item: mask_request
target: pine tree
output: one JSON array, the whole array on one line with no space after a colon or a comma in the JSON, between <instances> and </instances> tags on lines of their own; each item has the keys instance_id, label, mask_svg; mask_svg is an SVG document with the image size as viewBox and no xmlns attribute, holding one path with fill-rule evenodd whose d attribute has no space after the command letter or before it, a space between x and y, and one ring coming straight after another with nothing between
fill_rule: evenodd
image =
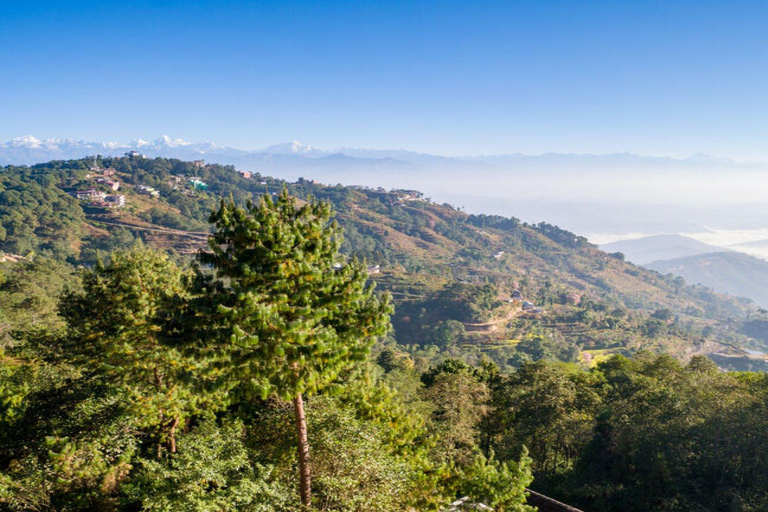
<instances>
[{"instance_id":1,"label":"pine tree","mask_svg":"<svg viewBox=\"0 0 768 512\"><path fill-rule=\"evenodd\" d=\"M285 191L275 200L265 195L257 206L251 203L240 209L233 201L225 202L210 217L216 231L209 240L210 252L201 252L200 261L214 267L218 284L210 289L215 292L216 318L228 336L220 348L226 355L226 371L230 380L240 382L263 397L276 396L293 402L297 432L301 498L304 508L311 507L311 471L303 395L316 392L333 384L342 373L365 359L375 338L388 330L391 311L389 296L378 298L373 294L373 286L366 286L367 273L363 264L355 260L341 266L335 265L342 240L340 227L334 222L330 222L331 208L327 203L307 203L300 205Z\"/></svg>"},{"instance_id":2,"label":"pine tree","mask_svg":"<svg viewBox=\"0 0 768 512\"><path fill-rule=\"evenodd\" d=\"M82 369L100 376L120 388L130 411L136 419L137 427L155 430L159 438L158 453L162 444L167 444L168 451L175 452L176 431L186 419L208 408L221 397L194 389L190 382L199 369L197 361L162 341L168 326L166 319L184 298L186 293L182 271L163 253L141 246L126 251L112 252L108 265L101 262L94 269L83 273L83 292L71 292L62 297L59 309L68 326L67 358Z\"/></svg>"}]
</instances>

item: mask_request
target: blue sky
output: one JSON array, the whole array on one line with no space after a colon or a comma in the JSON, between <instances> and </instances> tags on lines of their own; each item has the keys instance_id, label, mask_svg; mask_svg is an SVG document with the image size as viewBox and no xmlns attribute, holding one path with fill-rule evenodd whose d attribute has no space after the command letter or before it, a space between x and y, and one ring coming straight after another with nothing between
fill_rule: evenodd
<instances>
[{"instance_id":1,"label":"blue sky","mask_svg":"<svg viewBox=\"0 0 768 512\"><path fill-rule=\"evenodd\" d=\"M632 152L654 155L686 156L699 151L743 159L768 160L768 2L722 1L455 1L193 2L72 2L0 2L0 141L21 135L125 141L168 134L194 141L210 140L250 150L293 139L326 148L341 146L410 149L447 155L510 152Z\"/></svg>"}]
</instances>

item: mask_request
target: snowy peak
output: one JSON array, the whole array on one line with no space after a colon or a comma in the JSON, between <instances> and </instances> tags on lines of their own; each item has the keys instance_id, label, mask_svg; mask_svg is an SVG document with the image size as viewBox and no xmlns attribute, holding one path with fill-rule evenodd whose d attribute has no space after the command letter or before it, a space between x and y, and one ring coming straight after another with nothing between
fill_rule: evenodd
<instances>
[{"instance_id":1,"label":"snowy peak","mask_svg":"<svg viewBox=\"0 0 768 512\"><path fill-rule=\"evenodd\" d=\"M184 160L208 159L212 162L233 164L236 160L252 153L251 152L218 145L212 142L191 143L183 139L165 135L153 140L137 138L127 142L93 142L81 140L52 138L41 140L31 135L22 136L5 143L0 143L0 165L29 165L45 161L75 159L96 155L108 157L119 157L130 151L137 151L150 157L178 158ZM297 145L297 151L303 151L310 146ZM306 153L299 153L299 157L306 156Z\"/></svg>"},{"instance_id":2,"label":"snowy peak","mask_svg":"<svg viewBox=\"0 0 768 512\"><path fill-rule=\"evenodd\" d=\"M271 154L281 154L286 155L288 154L310 156L320 156L325 154L325 152L315 147L303 144L296 140L291 141L291 142L270 146L261 150L261 152Z\"/></svg>"},{"instance_id":3,"label":"snowy peak","mask_svg":"<svg viewBox=\"0 0 768 512\"><path fill-rule=\"evenodd\" d=\"M104 143L89 142L81 140L52 138L41 140L31 135L15 138L4 144L0 144L0 147L13 148L21 150L25 149L46 150L57 150L61 149L66 150L76 148L103 148L116 147L121 145L112 142Z\"/></svg>"},{"instance_id":4,"label":"snowy peak","mask_svg":"<svg viewBox=\"0 0 768 512\"><path fill-rule=\"evenodd\" d=\"M163 135L154 141L154 145L160 147L170 147L172 148L191 145L190 143L180 138L173 138L166 135Z\"/></svg>"},{"instance_id":5,"label":"snowy peak","mask_svg":"<svg viewBox=\"0 0 768 512\"><path fill-rule=\"evenodd\" d=\"M140 138L137 138L132 140L129 144L130 147L140 148L146 146L151 145L151 143L150 142Z\"/></svg>"},{"instance_id":6,"label":"snowy peak","mask_svg":"<svg viewBox=\"0 0 768 512\"><path fill-rule=\"evenodd\" d=\"M44 143L35 137L31 135L25 135L27 136L18 137L11 140L7 145L11 147L17 147L38 148Z\"/></svg>"},{"instance_id":7,"label":"snowy peak","mask_svg":"<svg viewBox=\"0 0 768 512\"><path fill-rule=\"evenodd\" d=\"M82 140L51 138L42 140L30 135L18 137L4 144L0 144L0 148L52 150L73 150L81 148L94 149L127 149L150 148L164 149L188 147L193 145L182 138L173 138L165 134L151 142L140 138L136 138L128 143L108 142L91 142ZM203 143L199 145L214 149L216 146L211 143Z\"/></svg>"}]
</instances>

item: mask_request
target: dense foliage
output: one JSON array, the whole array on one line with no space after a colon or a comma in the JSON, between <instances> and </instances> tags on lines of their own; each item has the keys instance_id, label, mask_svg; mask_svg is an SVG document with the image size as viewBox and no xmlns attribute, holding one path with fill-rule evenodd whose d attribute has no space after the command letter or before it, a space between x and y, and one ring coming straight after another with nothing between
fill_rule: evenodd
<instances>
[{"instance_id":1,"label":"dense foliage","mask_svg":"<svg viewBox=\"0 0 768 512\"><path fill-rule=\"evenodd\" d=\"M319 510L437 510L461 495L503 510L523 510L526 485L587 510L766 510L766 381L762 374L723 372L716 367L763 369L768 314L746 303L628 264L618 255L605 255L581 237L545 223L528 225L513 218L465 214L447 205L430 204L413 191L384 191L240 176L233 168L163 159L97 159L3 168L0 177L0 271L0 510L300 510L295 400L302 397L312 458L313 506ZM107 176L119 182L125 208L109 208L76 200L71 193L88 187L113 192L93 177ZM330 202L345 237L329 222L330 208L302 201L312 198ZM392 330L384 335L388 307L382 291L393 296ZM202 267L191 259L214 233ZM265 191L271 199L249 207Z\"/></svg>"},{"instance_id":2,"label":"dense foliage","mask_svg":"<svg viewBox=\"0 0 768 512\"><path fill-rule=\"evenodd\" d=\"M523 367L495 390L491 444L499 455L513 456L527 446L533 459L538 488L591 510L765 510L767 506L768 439L766 431L768 381L763 374L722 373L708 358L695 357L686 366L669 357L643 353L632 359L617 356L588 371L561 364L534 363Z\"/></svg>"},{"instance_id":3,"label":"dense foliage","mask_svg":"<svg viewBox=\"0 0 768 512\"><path fill-rule=\"evenodd\" d=\"M201 257L218 271L214 276L200 267L181 268L166 255L140 245L82 272L80 285L62 293L57 309L44 310L46 321L33 327L16 318L0 363L0 509L11 510L364 510L439 509L462 493L498 506L498 510L526 510L524 489L531 481L528 456L509 463L485 457L467 434L458 460L436 447L451 444L450 430L426 411L413 411L377 370L364 364L371 340L386 331L389 305L372 294L363 267L352 261L340 269L333 267L341 239L334 225L327 225L330 212L326 204L298 206L286 193L275 203L268 198L247 212L227 203L211 216L217 227L209 252ZM314 446L314 495L309 495L309 462L303 450ZM34 277L41 269L28 264L21 270ZM313 394L305 409L301 394ZM291 413L289 402L302 404ZM303 467L297 479L296 461Z\"/></svg>"},{"instance_id":4,"label":"dense foliage","mask_svg":"<svg viewBox=\"0 0 768 512\"><path fill-rule=\"evenodd\" d=\"M74 171L62 172L47 169L7 168L0 172L0 251L19 254L27 254L38 252L58 257L66 257L75 253L85 218L84 212L76 200L62 190L61 186L80 173L76 165Z\"/></svg>"}]
</instances>

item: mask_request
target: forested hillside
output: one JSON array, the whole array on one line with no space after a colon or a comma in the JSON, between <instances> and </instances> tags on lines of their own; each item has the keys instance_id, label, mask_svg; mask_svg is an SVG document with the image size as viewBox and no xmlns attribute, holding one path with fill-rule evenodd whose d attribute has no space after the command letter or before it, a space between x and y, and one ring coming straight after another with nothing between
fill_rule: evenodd
<instances>
[{"instance_id":1,"label":"forested hillside","mask_svg":"<svg viewBox=\"0 0 768 512\"><path fill-rule=\"evenodd\" d=\"M621 254L606 254L576 235L547 224L527 225L513 218L466 214L450 206L432 203L416 191L398 190L389 191L317 184L303 178L292 184L256 174L239 173L232 167L171 160L127 157L47 163L29 167L5 167L0 174L0 250L22 256L40 255L75 264L93 265L99 253L130 247L139 240L183 258L205 246L208 216L221 198L232 198L238 204L286 189L294 196L329 201L346 236L341 253L365 259L380 290L390 291L395 300L394 335L399 346L432 360L439 360L440 354L466 357L475 362L484 354L508 370L527 360L545 358L592 363L616 352L628 354L637 349L663 350L684 358L699 353L719 353L721 365L740 368L761 368L763 343L738 334L737 324L751 305L624 262ZM106 200L123 195L124 207ZM83 200L73 196L84 191L91 191Z\"/></svg>"},{"instance_id":2,"label":"forested hillside","mask_svg":"<svg viewBox=\"0 0 768 512\"><path fill-rule=\"evenodd\" d=\"M621 254L606 254L576 235L547 224L527 225L513 218L468 215L451 206L434 204L415 191L387 191L276 180L217 165L135 157L46 163L30 168L5 167L0 173L1 247L0 295L0 510L254 510L338 510L444 510L456 497L485 503L499 510L529 511L523 489L527 486L587 510L763 510L767 505L765 417L766 379L759 373L721 372L720 368L763 368L766 318L758 307L625 262Z\"/></svg>"}]
</instances>

